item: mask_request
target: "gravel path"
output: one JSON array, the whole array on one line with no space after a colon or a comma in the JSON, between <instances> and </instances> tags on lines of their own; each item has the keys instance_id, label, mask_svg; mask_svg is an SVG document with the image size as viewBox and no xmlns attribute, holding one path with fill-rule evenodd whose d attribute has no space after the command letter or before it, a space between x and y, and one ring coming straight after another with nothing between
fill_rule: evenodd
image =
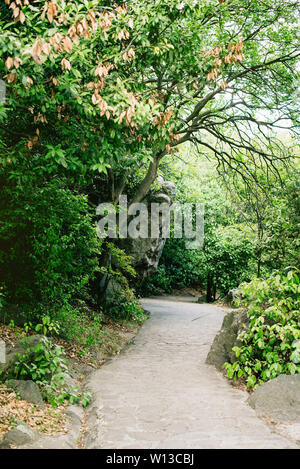
<instances>
[{"instance_id":1,"label":"gravel path","mask_svg":"<svg viewBox=\"0 0 300 469\"><path fill-rule=\"evenodd\" d=\"M203 448L295 448L292 442L272 432L270 428L264 423L246 403L247 393L234 389L222 375L212 367L204 363L214 336L220 328L224 314L222 310L211 305L168 301L160 299L147 299L142 301L145 309L151 312L151 317L143 326L133 343L120 355L107 363L100 369L92 373L86 386L94 392L95 400L88 412L86 440L86 448L184 449Z\"/></svg>"}]
</instances>

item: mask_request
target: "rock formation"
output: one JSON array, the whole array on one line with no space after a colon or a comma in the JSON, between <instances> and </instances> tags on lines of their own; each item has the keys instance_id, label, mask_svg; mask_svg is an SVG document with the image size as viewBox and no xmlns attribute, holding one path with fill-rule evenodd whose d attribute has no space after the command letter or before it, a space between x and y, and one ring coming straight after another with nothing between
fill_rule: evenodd
<instances>
[{"instance_id":1,"label":"rock formation","mask_svg":"<svg viewBox=\"0 0 300 469\"><path fill-rule=\"evenodd\" d=\"M225 362L235 363L236 359L235 354L231 349L235 346L239 346L238 336L244 329L244 325L249 324L249 319L246 311L234 310L225 315L221 329L216 336L206 359L207 364L215 365L220 370Z\"/></svg>"},{"instance_id":2,"label":"rock formation","mask_svg":"<svg viewBox=\"0 0 300 469\"><path fill-rule=\"evenodd\" d=\"M165 220L160 216L159 230L160 236L156 238L139 238L133 239L129 237L120 241L120 247L125 250L126 253L131 256L133 260L132 263L138 275L138 280L142 281L143 280L156 270L165 244L166 240L162 235ZM167 204L169 207L174 202L176 193L175 187L173 183L165 180L159 176L155 182L155 188L151 190L143 202L148 206L148 231L150 234L150 225L151 203Z\"/></svg>"}]
</instances>

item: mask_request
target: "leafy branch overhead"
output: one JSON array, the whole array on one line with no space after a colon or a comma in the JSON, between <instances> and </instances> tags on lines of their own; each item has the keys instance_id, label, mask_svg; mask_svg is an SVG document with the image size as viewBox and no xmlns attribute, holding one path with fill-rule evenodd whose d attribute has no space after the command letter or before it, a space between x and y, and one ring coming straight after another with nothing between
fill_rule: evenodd
<instances>
[{"instance_id":1,"label":"leafy branch overhead","mask_svg":"<svg viewBox=\"0 0 300 469\"><path fill-rule=\"evenodd\" d=\"M49 154L47 145L60 145L65 157L55 160L67 171L98 171L106 173L111 167L114 178L118 172L125 178L131 171L142 167L146 169L145 177L132 200L139 201L144 197L157 174L158 164L163 156L178 150L178 145L189 140L216 157L221 166L233 168L248 177L248 164L240 160L239 155L243 149L249 158L266 163L276 171L275 159L289 158L289 150L270 143L275 139L272 128L288 127L297 130L295 65L299 52L297 48L297 4L293 1L260 1L254 0L200 1L154 0L119 2L78 0L73 2L57 1L6 0L0 7L0 17L2 25L0 63L1 77L7 83L7 98L2 111L1 131L7 146L16 145L17 151L15 158L30 158L31 154ZM18 129L12 124L18 120Z\"/></svg>"}]
</instances>

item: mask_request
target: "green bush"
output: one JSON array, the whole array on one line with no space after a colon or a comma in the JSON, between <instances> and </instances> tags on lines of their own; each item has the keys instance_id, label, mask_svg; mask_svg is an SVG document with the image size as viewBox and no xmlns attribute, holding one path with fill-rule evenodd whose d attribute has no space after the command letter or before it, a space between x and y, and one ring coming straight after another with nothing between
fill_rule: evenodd
<instances>
[{"instance_id":1,"label":"green bush","mask_svg":"<svg viewBox=\"0 0 300 469\"><path fill-rule=\"evenodd\" d=\"M204 249L205 255L204 262L202 266L203 273L205 273L207 286L207 301L215 300L217 291L222 298L226 295L230 289L235 288L242 282L250 279L249 261L253 258L254 250L254 244L248 239L244 230L238 226L231 226L229 227L220 227L213 232L208 234L206 237Z\"/></svg>"},{"instance_id":2,"label":"green bush","mask_svg":"<svg viewBox=\"0 0 300 469\"><path fill-rule=\"evenodd\" d=\"M86 198L82 195L74 193L60 181L56 180L38 185L31 179L25 184L17 183L15 179L5 181L3 173L0 180L3 186L0 205L0 283L4 286L7 296L7 301L16 304L21 304L23 309L43 309L52 307L63 303L73 295L78 294L89 281L98 265L98 256L100 248L100 243L93 225Z\"/></svg>"},{"instance_id":3,"label":"green bush","mask_svg":"<svg viewBox=\"0 0 300 469\"><path fill-rule=\"evenodd\" d=\"M97 314L88 309L84 302L80 301L78 306L64 305L54 313L55 320L60 326L60 336L66 340L74 342L82 348L82 353L87 350L93 347L96 347L101 344L103 335L102 324L103 314L100 312Z\"/></svg>"},{"instance_id":4,"label":"green bush","mask_svg":"<svg viewBox=\"0 0 300 469\"><path fill-rule=\"evenodd\" d=\"M148 278L140 288L141 294L154 294L158 293L162 290L169 293L174 288L180 288L202 285L207 291L207 301L209 302L216 299L217 292L222 297L226 295L229 290L236 287L244 280L249 279L249 261L252 259L254 250L253 245L246 237L244 231L238 227L221 227L217 229L207 231L203 249L192 250L186 249L185 243L185 239L172 239L167 240L157 271Z\"/></svg>"},{"instance_id":5,"label":"green bush","mask_svg":"<svg viewBox=\"0 0 300 469\"><path fill-rule=\"evenodd\" d=\"M135 321L139 323L143 322L146 318L144 311L142 307L136 298L134 293L132 289L127 286L127 287L110 292L107 298L105 307L105 311L108 316L115 320L124 320Z\"/></svg>"},{"instance_id":6,"label":"green bush","mask_svg":"<svg viewBox=\"0 0 300 469\"><path fill-rule=\"evenodd\" d=\"M185 248L185 239L176 239L172 238L167 240L160 260L160 264L157 269L143 284L139 289L140 294L144 295L151 294L158 294L162 290L168 293L172 292L172 288L178 288L189 287L200 283L203 279L204 254L202 250L190 250Z\"/></svg>"},{"instance_id":7,"label":"green bush","mask_svg":"<svg viewBox=\"0 0 300 469\"><path fill-rule=\"evenodd\" d=\"M140 285L138 289L138 293L142 296L153 295L160 295L161 291L165 292L170 293L172 289L172 283L173 285L172 279L168 274L166 267L164 264L158 266L156 271L145 280L142 285Z\"/></svg>"},{"instance_id":8,"label":"green bush","mask_svg":"<svg viewBox=\"0 0 300 469\"><path fill-rule=\"evenodd\" d=\"M45 336L57 335L58 336L60 332L60 324L56 321L51 319L50 316L46 315L40 318L40 322L34 325L30 320L27 324L26 322L23 327L25 332L27 333L30 331L34 331L40 333L41 333ZM11 320L9 325L12 329L16 326L15 325L13 320Z\"/></svg>"},{"instance_id":9,"label":"green bush","mask_svg":"<svg viewBox=\"0 0 300 469\"><path fill-rule=\"evenodd\" d=\"M287 275L275 275L264 280L256 279L247 284L242 285L240 292L242 299L240 303L242 307L246 307L250 321L249 327L238 336L242 346L233 348L237 359L235 363L226 363L222 366L227 370L227 376L234 379L241 378L245 379L249 388L255 387L281 374L293 374L300 373L300 354L299 350L300 328L300 288L298 275L291 270Z\"/></svg>"},{"instance_id":10,"label":"green bush","mask_svg":"<svg viewBox=\"0 0 300 469\"><path fill-rule=\"evenodd\" d=\"M130 282L135 278L136 273L131 264L132 258L126 254L123 250L111 242L104 244L105 257L111 260L104 265L99 270L102 276L101 280L105 286L103 290L104 294L102 298L103 304L103 310L106 316L110 317L114 320L126 320L139 322L143 322L145 318L144 312L135 295L134 289L130 287Z\"/></svg>"}]
</instances>

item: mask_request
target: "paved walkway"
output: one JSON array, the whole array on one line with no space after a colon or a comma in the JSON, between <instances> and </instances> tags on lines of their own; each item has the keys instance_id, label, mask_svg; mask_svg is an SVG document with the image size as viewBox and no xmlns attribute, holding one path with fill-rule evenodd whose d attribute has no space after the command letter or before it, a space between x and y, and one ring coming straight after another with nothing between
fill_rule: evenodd
<instances>
[{"instance_id":1,"label":"paved walkway","mask_svg":"<svg viewBox=\"0 0 300 469\"><path fill-rule=\"evenodd\" d=\"M161 449L226 448L294 448L293 444L283 437L271 432L269 428L246 403L247 393L234 389L222 375L212 367L204 363L214 336L220 328L224 314L222 310L211 305L167 301L159 299L143 300L144 307L151 312L151 317L144 325L135 340L121 355L106 363L103 367L92 374L87 385L95 393L95 399L92 409L88 411L86 448L130 448Z\"/></svg>"}]
</instances>

